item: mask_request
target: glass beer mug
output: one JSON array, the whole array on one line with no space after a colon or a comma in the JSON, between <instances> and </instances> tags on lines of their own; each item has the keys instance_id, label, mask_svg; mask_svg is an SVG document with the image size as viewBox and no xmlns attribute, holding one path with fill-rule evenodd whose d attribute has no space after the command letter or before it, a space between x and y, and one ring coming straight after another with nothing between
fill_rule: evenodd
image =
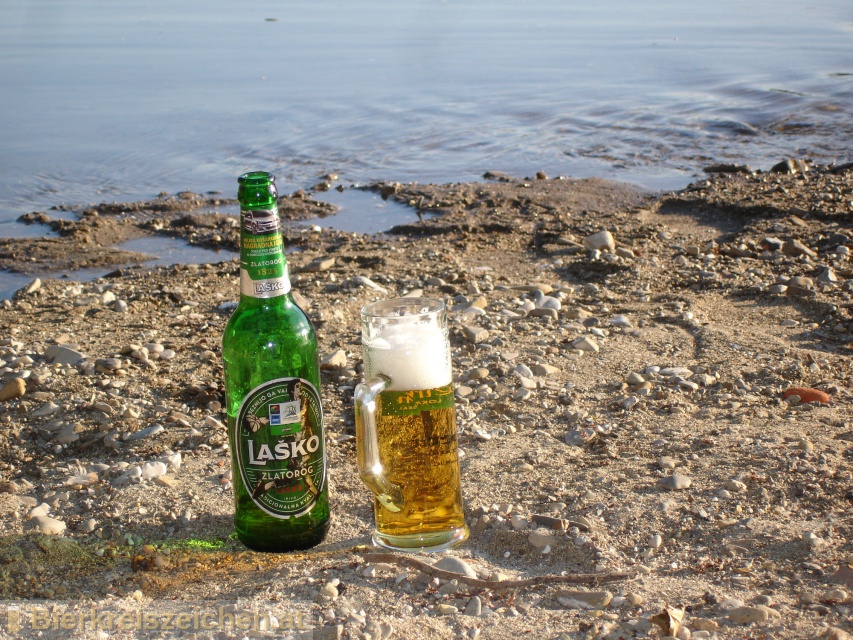
<instances>
[{"instance_id":1,"label":"glass beer mug","mask_svg":"<svg viewBox=\"0 0 853 640\"><path fill-rule=\"evenodd\" d=\"M375 544L389 548L436 551L453 547L467 539L469 533L464 518L461 490L451 366L446 310L443 301L425 298L404 298L376 302L364 307L361 312L365 382L355 388L357 459L361 479L373 493L376 528L373 538Z\"/></svg>"}]
</instances>

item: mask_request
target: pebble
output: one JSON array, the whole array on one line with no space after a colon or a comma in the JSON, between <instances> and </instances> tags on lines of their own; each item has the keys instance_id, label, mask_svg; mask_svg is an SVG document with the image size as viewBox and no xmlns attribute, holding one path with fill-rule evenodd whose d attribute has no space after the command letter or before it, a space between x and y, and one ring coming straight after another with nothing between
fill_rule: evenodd
<instances>
[{"instance_id":1,"label":"pebble","mask_svg":"<svg viewBox=\"0 0 853 640\"><path fill-rule=\"evenodd\" d=\"M463 333L466 339L470 342L476 344L486 341L489 337L489 331L484 328L470 325L462 327Z\"/></svg>"},{"instance_id":2,"label":"pebble","mask_svg":"<svg viewBox=\"0 0 853 640\"><path fill-rule=\"evenodd\" d=\"M14 378L7 382L0 390L0 402L4 402L22 397L26 392L26 381L22 378Z\"/></svg>"},{"instance_id":3,"label":"pebble","mask_svg":"<svg viewBox=\"0 0 853 640\"><path fill-rule=\"evenodd\" d=\"M807 255L812 258L817 258L817 254L807 246L798 240L794 239L795 240L789 240L785 242L782 248L782 252L786 255L792 257L798 257L802 255Z\"/></svg>"},{"instance_id":4,"label":"pebble","mask_svg":"<svg viewBox=\"0 0 853 640\"><path fill-rule=\"evenodd\" d=\"M562 370L560 368L544 363L536 364L531 368L533 373L538 376L546 377L560 372Z\"/></svg>"},{"instance_id":5,"label":"pebble","mask_svg":"<svg viewBox=\"0 0 853 640\"><path fill-rule=\"evenodd\" d=\"M838 588L828 590L821 598L821 601L827 603L839 602L843 602L847 600L848 596L847 592L842 589Z\"/></svg>"},{"instance_id":6,"label":"pebble","mask_svg":"<svg viewBox=\"0 0 853 640\"><path fill-rule=\"evenodd\" d=\"M55 437L53 440L54 444L65 445L77 441L80 437L77 433L78 424L68 424L63 427Z\"/></svg>"},{"instance_id":7,"label":"pebble","mask_svg":"<svg viewBox=\"0 0 853 640\"><path fill-rule=\"evenodd\" d=\"M31 525L41 533L47 535L61 535L66 529L66 524L60 520L44 515L37 515L30 518Z\"/></svg>"},{"instance_id":8,"label":"pebble","mask_svg":"<svg viewBox=\"0 0 853 640\"><path fill-rule=\"evenodd\" d=\"M813 532L805 532L802 536L802 540L808 545L813 548L816 548L824 544L825 540Z\"/></svg>"},{"instance_id":9,"label":"pebble","mask_svg":"<svg viewBox=\"0 0 853 640\"><path fill-rule=\"evenodd\" d=\"M545 295L541 290L537 289L533 291L533 299L538 309L550 309L558 311L561 309L561 304L560 300L554 297Z\"/></svg>"},{"instance_id":10,"label":"pebble","mask_svg":"<svg viewBox=\"0 0 853 640\"><path fill-rule=\"evenodd\" d=\"M587 591L559 590L557 593L557 599L565 608L580 609L602 609L608 606L613 598L613 594L609 591Z\"/></svg>"},{"instance_id":11,"label":"pebble","mask_svg":"<svg viewBox=\"0 0 853 640\"><path fill-rule=\"evenodd\" d=\"M647 381L645 379L642 375L632 372L626 379L626 383L631 386L634 386L642 384Z\"/></svg>"},{"instance_id":12,"label":"pebble","mask_svg":"<svg viewBox=\"0 0 853 640\"><path fill-rule=\"evenodd\" d=\"M461 574L471 578L477 578L477 575L473 568L466 562L454 556L448 556L441 559L433 565L435 568Z\"/></svg>"},{"instance_id":13,"label":"pebble","mask_svg":"<svg viewBox=\"0 0 853 640\"><path fill-rule=\"evenodd\" d=\"M335 265L336 259L333 257L329 257L321 256L311 261L311 262L300 269L301 272L322 272L327 271Z\"/></svg>"},{"instance_id":14,"label":"pebble","mask_svg":"<svg viewBox=\"0 0 853 640\"><path fill-rule=\"evenodd\" d=\"M528 541L534 548L541 549L554 542L554 538L551 532L544 529L540 529L530 533L528 536Z\"/></svg>"},{"instance_id":15,"label":"pebble","mask_svg":"<svg viewBox=\"0 0 853 640\"><path fill-rule=\"evenodd\" d=\"M557 310L550 308L536 308L528 312L528 316L532 317L547 318L554 319L554 320L558 319L559 315Z\"/></svg>"},{"instance_id":16,"label":"pebble","mask_svg":"<svg viewBox=\"0 0 853 640\"><path fill-rule=\"evenodd\" d=\"M359 286L365 286L369 288L377 291L383 294L387 294L388 290L378 284L369 278L365 276L360 275L353 278L353 283Z\"/></svg>"},{"instance_id":17,"label":"pebble","mask_svg":"<svg viewBox=\"0 0 853 640\"><path fill-rule=\"evenodd\" d=\"M43 417L51 415L59 411L60 407L56 404L51 402L44 405L38 409L31 414L36 417Z\"/></svg>"},{"instance_id":18,"label":"pebble","mask_svg":"<svg viewBox=\"0 0 853 640\"><path fill-rule=\"evenodd\" d=\"M44 352L44 358L49 362L54 364L75 365L86 357L82 353L69 347L61 345L51 345Z\"/></svg>"},{"instance_id":19,"label":"pebble","mask_svg":"<svg viewBox=\"0 0 853 640\"><path fill-rule=\"evenodd\" d=\"M613 326L625 328L633 328L633 325L628 317L624 315L617 315L609 320L609 325Z\"/></svg>"},{"instance_id":20,"label":"pebble","mask_svg":"<svg viewBox=\"0 0 853 640\"><path fill-rule=\"evenodd\" d=\"M599 352L600 347L595 340L587 336L583 336L570 343L573 348L588 352Z\"/></svg>"},{"instance_id":21,"label":"pebble","mask_svg":"<svg viewBox=\"0 0 853 640\"><path fill-rule=\"evenodd\" d=\"M755 606L743 606L732 609L728 614L728 618L736 624L744 625L753 624L763 624L769 621L773 617L780 617L779 612L764 605L759 605Z\"/></svg>"},{"instance_id":22,"label":"pebble","mask_svg":"<svg viewBox=\"0 0 853 640\"><path fill-rule=\"evenodd\" d=\"M321 369L341 369L346 367L348 362L346 352L342 349L338 349L325 357L320 364Z\"/></svg>"},{"instance_id":23,"label":"pebble","mask_svg":"<svg viewBox=\"0 0 853 640\"><path fill-rule=\"evenodd\" d=\"M94 518L90 518L85 522L81 524L78 530L85 533L90 533L94 531L97 527L97 522Z\"/></svg>"},{"instance_id":24,"label":"pebble","mask_svg":"<svg viewBox=\"0 0 853 640\"><path fill-rule=\"evenodd\" d=\"M603 230L599 232L588 236L583 239L583 245L588 249L594 251L606 251L612 254L615 250L615 241L613 235L607 230Z\"/></svg>"},{"instance_id":25,"label":"pebble","mask_svg":"<svg viewBox=\"0 0 853 640\"><path fill-rule=\"evenodd\" d=\"M663 489L670 490L683 490L689 488L692 483L692 479L687 476L679 474L673 474L660 479L658 483Z\"/></svg>"},{"instance_id":26,"label":"pebble","mask_svg":"<svg viewBox=\"0 0 853 640\"><path fill-rule=\"evenodd\" d=\"M713 619L707 618L697 617L692 619L692 624L693 628L700 631L716 631L719 627L719 623Z\"/></svg>"},{"instance_id":27,"label":"pebble","mask_svg":"<svg viewBox=\"0 0 853 640\"><path fill-rule=\"evenodd\" d=\"M45 503L41 503L41 504L33 508L29 511L28 516L31 519L39 517L46 516L50 509L49 505Z\"/></svg>"},{"instance_id":28,"label":"pebble","mask_svg":"<svg viewBox=\"0 0 853 640\"><path fill-rule=\"evenodd\" d=\"M141 476L143 480L151 480L167 473L167 468L166 464L160 461L156 461L154 462L148 462L143 465L141 472Z\"/></svg>"},{"instance_id":29,"label":"pebble","mask_svg":"<svg viewBox=\"0 0 853 640\"><path fill-rule=\"evenodd\" d=\"M671 470L675 468L678 464L678 460L672 457L668 456L663 456L658 459L658 465L660 469L667 470Z\"/></svg>"},{"instance_id":30,"label":"pebble","mask_svg":"<svg viewBox=\"0 0 853 640\"><path fill-rule=\"evenodd\" d=\"M729 491L736 492L743 492L747 491L747 485L739 480L733 479L728 479L724 484L724 488Z\"/></svg>"},{"instance_id":31,"label":"pebble","mask_svg":"<svg viewBox=\"0 0 853 640\"><path fill-rule=\"evenodd\" d=\"M165 429L162 425L156 424L130 434L123 439L128 442L132 442L141 440L158 434L164 431Z\"/></svg>"},{"instance_id":32,"label":"pebble","mask_svg":"<svg viewBox=\"0 0 853 640\"><path fill-rule=\"evenodd\" d=\"M464 610L464 615L478 617L482 614L482 610L483 606L481 598L478 596L473 596L468 602Z\"/></svg>"},{"instance_id":33,"label":"pebble","mask_svg":"<svg viewBox=\"0 0 853 640\"><path fill-rule=\"evenodd\" d=\"M639 606L644 604L644 599L642 595L630 592L625 595L625 599L633 606Z\"/></svg>"}]
</instances>

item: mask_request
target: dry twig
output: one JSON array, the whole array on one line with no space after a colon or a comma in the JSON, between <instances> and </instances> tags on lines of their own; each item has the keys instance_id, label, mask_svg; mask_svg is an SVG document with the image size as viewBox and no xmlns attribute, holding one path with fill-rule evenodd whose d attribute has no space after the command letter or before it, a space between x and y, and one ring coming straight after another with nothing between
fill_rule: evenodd
<instances>
[{"instance_id":1,"label":"dry twig","mask_svg":"<svg viewBox=\"0 0 853 640\"><path fill-rule=\"evenodd\" d=\"M425 562L414 557L378 552L365 554L365 560L374 563L382 562L406 567L417 570L427 575L445 580L457 580L460 584L491 589L505 589L538 586L546 584L559 583L585 584L594 586L603 583L630 579L635 574L628 572L617 572L605 574L574 574L537 576L525 579L497 581L474 578L453 572L437 568Z\"/></svg>"}]
</instances>

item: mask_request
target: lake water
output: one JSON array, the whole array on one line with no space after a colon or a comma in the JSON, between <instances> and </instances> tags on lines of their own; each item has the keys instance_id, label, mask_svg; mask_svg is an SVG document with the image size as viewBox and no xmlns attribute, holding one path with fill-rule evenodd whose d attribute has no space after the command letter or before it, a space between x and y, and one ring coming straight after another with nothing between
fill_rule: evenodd
<instances>
[{"instance_id":1,"label":"lake water","mask_svg":"<svg viewBox=\"0 0 853 640\"><path fill-rule=\"evenodd\" d=\"M822 162L853 161L853 3L849 0L677 0L580 2L572 0L246 0L239 2L220 0L3 0L0 15L0 237L42 232L13 222L20 214L56 205L150 198L162 191L235 192L237 174L252 168L276 172L281 193L314 184L324 173L337 173L344 184L383 180L414 181L470 181L491 169L525 177L543 169L548 175L597 176L627 180L655 189L683 187L712 162L738 162L765 169L786 156L808 156ZM361 218L381 213L373 202Z\"/></svg>"}]
</instances>

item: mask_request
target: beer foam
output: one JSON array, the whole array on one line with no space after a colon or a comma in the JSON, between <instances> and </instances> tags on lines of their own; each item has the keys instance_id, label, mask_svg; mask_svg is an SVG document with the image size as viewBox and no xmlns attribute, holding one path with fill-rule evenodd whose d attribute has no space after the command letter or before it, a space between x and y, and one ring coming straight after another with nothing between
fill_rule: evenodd
<instances>
[{"instance_id":1,"label":"beer foam","mask_svg":"<svg viewBox=\"0 0 853 640\"><path fill-rule=\"evenodd\" d=\"M386 324L378 335L365 342L365 377L370 380L380 373L391 378L390 390L411 390L432 389L452 383L451 361L448 344L444 333L437 325L422 323Z\"/></svg>"}]
</instances>

